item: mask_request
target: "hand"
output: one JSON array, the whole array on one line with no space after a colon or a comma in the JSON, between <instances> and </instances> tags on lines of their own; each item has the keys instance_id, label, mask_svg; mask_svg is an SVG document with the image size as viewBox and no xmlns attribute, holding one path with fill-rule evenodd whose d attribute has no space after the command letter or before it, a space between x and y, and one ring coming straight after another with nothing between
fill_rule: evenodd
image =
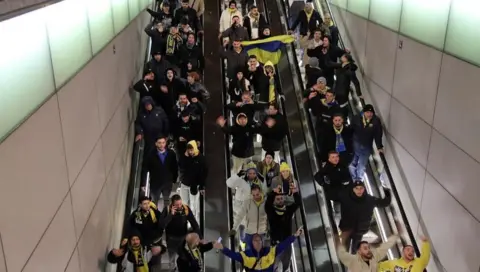
<instances>
[{"instance_id":1,"label":"hand","mask_svg":"<svg viewBox=\"0 0 480 272\"><path fill-rule=\"evenodd\" d=\"M174 215L176 214L176 210L177 210L175 206L171 206L171 214Z\"/></svg>"},{"instance_id":2,"label":"hand","mask_svg":"<svg viewBox=\"0 0 480 272\"><path fill-rule=\"evenodd\" d=\"M226 119L222 116L221 116L217 118L216 122L220 127L224 127L226 123Z\"/></svg>"},{"instance_id":3,"label":"hand","mask_svg":"<svg viewBox=\"0 0 480 272\"><path fill-rule=\"evenodd\" d=\"M199 190L200 194L203 195L205 194L205 190Z\"/></svg>"},{"instance_id":4,"label":"hand","mask_svg":"<svg viewBox=\"0 0 480 272\"><path fill-rule=\"evenodd\" d=\"M285 96L283 95L279 95L279 99L284 100L285 100Z\"/></svg>"},{"instance_id":5,"label":"hand","mask_svg":"<svg viewBox=\"0 0 480 272\"><path fill-rule=\"evenodd\" d=\"M242 169L243 170L240 170L237 174L237 176L244 176L246 172L246 171Z\"/></svg>"},{"instance_id":6,"label":"hand","mask_svg":"<svg viewBox=\"0 0 480 272\"><path fill-rule=\"evenodd\" d=\"M288 30L287 33L288 35L292 35L294 33L293 30Z\"/></svg>"},{"instance_id":7,"label":"hand","mask_svg":"<svg viewBox=\"0 0 480 272\"><path fill-rule=\"evenodd\" d=\"M223 43L224 48L226 45L228 45L229 41L230 40L224 40Z\"/></svg>"},{"instance_id":8,"label":"hand","mask_svg":"<svg viewBox=\"0 0 480 272\"><path fill-rule=\"evenodd\" d=\"M423 242L428 242L428 238L422 235L421 237L420 235L420 240Z\"/></svg>"},{"instance_id":9,"label":"hand","mask_svg":"<svg viewBox=\"0 0 480 272\"><path fill-rule=\"evenodd\" d=\"M146 192L146 188L147 187L143 186L141 188L143 192Z\"/></svg>"},{"instance_id":10,"label":"hand","mask_svg":"<svg viewBox=\"0 0 480 272\"><path fill-rule=\"evenodd\" d=\"M238 102L234 105L236 105L236 107L241 107L243 104L243 102Z\"/></svg>"},{"instance_id":11,"label":"hand","mask_svg":"<svg viewBox=\"0 0 480 272\"><path fill-rule=\"evenodd\" d=\"M198 101L199 100L195 97L194 96L191 100L192 103L197 103Z\"/></svg>"},{"instance_id":12,"label":"hand","mask_svg":"<svg viewBox=\"0 0 480 272\"><path fill-rule=\"evenodd\" d=\"M304 230L303 231L303 226L299 228L294 235L294 236L298 237L302 234Z\"/></svg>"},{"instance_id":13,"label":"hand","mask_svg":"<svg viewBox=\"0 0 480 272\"><path fill-rule=\"evenodd\" d=\"M127 244L128 240L129 239L125 238L121 241L121 247L125 246Z\"/></svg>"},{"instance_id":14,"label":"hand","mask_svg":"<svg viewBox=\"0 0 480 272\"><path fill-rule=\"evenodd\" d=\"M140 141L142 139L142 135L140 134L138 134L135 138L135 142Z\"/></svg>"},{"instance_id":15,"label":"hand","mask_svg":"<svg viewBox=\"0 0 480 272\"><path fill-rule=\"evenodd\" d=\"M311 99L317 96L317 92L311 92L308 97L308 99Z\"/></svg>"},{"instance_id":16,"label":"hand","mask_svg":"<svg viewBox=\"0 0 480 272\"><path fill-rule=\"evenodd\" d=\"M277 194L281 194L281 188L279 185L278 187L273 189L273 191Z\"/></svg>"},{"instance_id":17,"label":"hand","mask_svg":"<svg viewBox=\"0 0 480 272\"><path fill-rule=\"evenodd\" d=\"M187 157L189 157L189 155L188 151L185 151L184 155Z\"/></svg>"},{"instance_id":18,"label":"hand","mask_svg":"<svg viewBox=\"0 0 480 272\"><path fill-rule=\"evenodd\" d=\"M383 148L379 148L378 151L380 153L384 153L384 152Z\"/></svg>"},{"instance_id":19,"label":"hand","mask_svg":"<svg viewBox=\"0 0 480 272\"><path fill-rule=\"evenodd\" d=\"M115 255L117 257L123 256L124 254L124 250L122 249L113 249L112 251L113 255Z\"/></svg>"},{"instance_id":20,"label":"hand","mask_svg":"<svg viewBox=\"0 0 480 272\"><path fill-rule=\"evenodd\" d=\"M351 53L351 50L347 48L345 48L345 52L347 53Z\"/></svg>"},{"instance_id":21,"label":"hand","mask_svg":"<svg viewBox=\"0 0 480 272\"><path fill-rule=\"evenodd\" d=\"M197 30L197 34L202 34L203 36L204 31L203 30L199 30L198 32Z\"/></svg>"},{"instance_id":22,"label":"hand","mask_svg":"<svg viewBox=\"0 0 480 272\"><path fill-rule=\"evenodd\" d=\"M148 74L146 75L145 75L143 79L146 81L146 80L150 80L150 75Z\"/></svg>"},{"instance_id":23,"label":"hand","mask_svg":"<svg viewBox=\"0 0 480 272\"><path fill-rule=\"evenodd\" d=\"M187 140L183 137L179 137L179 141L183 142Z\"/></svg>"},{"instance_id":24,"label":"hand","mask_svg":"<svg viewBox=\"0 0 480 272\"><path fill-rule=\"evenodd\" d=\"M290 189L292 193L293 194L298 192L298 188L297 187L294 187L290 188Z\"/></svg>"},{"instance_id":25,"label":"hand","mask_svg":"<svg viewBox=\"0 0 480 272\"><path fill-rule=\"evenodd\" d=\"M151 252L153 256L158 255L161 253L161 247L157 246L155 246L151 248Z\"/></svg>"},{"instance_id":26,"label":"hand","mask_svg":"<svg viewBox=\"0 0 480 272\"><path fill-rule=\"evenodd\" d=\"M224 249L223 248L223 245L220 243L214 242L213 245L214 248L220 250Z\"/></svg>"},{"instance_id":27,"label":"hand","mask_svg":"<svg viewBox=\"0 0 480 272\"><path fill-rule=\"evenodd\" d=\"M168 93L168 89L167 86L162 85L160 88L162 92L167 93Z\"/></svg>"},{"instance_id":28,"label":"hand","mask_svg":"<svg viewBox=\"0 0 480 272\"><path fill-rule=\"evenodd\" d=\"M197 147L200 147L201 146L201 142L200 141L196 141L197 145Z\"/></svg>"},{"instance_id":29,"label":"hand","mask_svg":"<svg viewBox=\"0 0 480 272\"><path fill-rule=\"evenodd\" d=\"M229 233L229 236L236 236L237 232L235 229L231 229Z\"/></svg>"},{"instance_id":30,"label":"hand","mask_svg":"<svg viewBox=\"0 0 480 272\"><path fill-rule=\"evenodd\" d=\"M221 39L222 37L222 33L219 33L218 35L218 39ZM225 40L223 43L225 44Z\"/></svg>"}]
</instances>

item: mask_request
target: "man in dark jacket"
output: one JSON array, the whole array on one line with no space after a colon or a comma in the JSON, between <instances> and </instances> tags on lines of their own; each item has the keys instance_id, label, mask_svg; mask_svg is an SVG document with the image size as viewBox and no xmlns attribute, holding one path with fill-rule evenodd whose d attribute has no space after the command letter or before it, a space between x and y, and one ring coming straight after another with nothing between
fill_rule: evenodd
<instances>
[{"instance_id":1,"label":"man in dark jacket","mask_svg":"<svg viewBox=\"0 0 480 272\"><path fill-rule=\"evenodd\" d=\"M247 115L243 113L239 113L235 119L236 123L231 126L226 126L226 120L222 116L217 119L217 123L221 128L224 133L229 133L232 137L232 143L233 143L231 152L233 161L232 172L236 173L240 171L244 163L250 159L254 154L254 138L255 134L259 132L259 128L252 124L248 124L248 120Z\"/></svg>"},{"instance_id":2,"label":"man in dark jacket","mask_svg":"<svg viewBox=\"0 0 480 272\"><path fill-rule=\"evenodd\" d=\"M264 122L260 128L260 133L262 136L262 158L265 157L266 152L269 151L274 153L274 156L279 163L280 155L280 151L283 141L283 140L288 133L288 128L287 123L284 116L278 111L278 104L270 104L267 111L267 115Z\"/></svg>"},{"instance_id":3,"label":"man in dark jacket","mask_svg":"<svg viewBox=\"0 0 480 272\"><path fill-rule=\"evenodd\" d=\"M140 140L143 137L145 141L145 151L148 153L155 148L155 141L159 135L169 135L169 122L164 110L160 107L155 106L155 103L151 97L147 96L141 100L142 107L141 107L136 119L135 123L136 141Z\"/></svg>"},{"instance_id":4,"label":"man in dark jacket","mask_svg":"<svg viewBox=\"0 0 480 272\"><path fill-rule=\"evenodd\" d=\"M363 181L355 181L352 186L352 190L341 191L335 200L341 203L341 219L339 227L342 232L341 236L346 248L349 248L350 242L353 241L353 248L355 248L357 243L361 241L364 234L368 232L370 226L374 208L377 207L381 208L389 206L391 202L391 194L389 189L384 189L385 194L385 198L381 199L370 195L366 192Z\"/></svg>"},{"instance_id":5,"label":"man in dark jacket","mask_svg":"<svg viewBox=\"0 0 480 272\"><path fill-rule=\"evenodd\" d=\"M145 70L144 78L139 80L139 81L134 84L133 89L140 94L140 99L142 99L147 96L150 96L155 100L154 96L156 95L158 87L155 83L155 76L153 72L154 71L148 70L146 72Z\"/></svg>"},{"instance_id":6,"label":"man in dark jacket","mask_svg":"<svg viewBox=\"0 0 480 272\"><path fill-rule=\"evenodd\" d=\"M221 58L227 59L227 77L231 80L236 76L236 72L240 70L245 70L248 60L248 56L247 52L243 49L241 45L241 41L233 41L232 46L233 44L233 50L229 50L226 48L228 45L228 40L225 40L219 50L219 54Z\"/></svg>"},{"instance_id":7,"label":"man in dark jacket","mask_svg":"<svg viewBox=\"0 0 480 272\"><path fill-rule=\"evenodd\" d=\"M307 103L309 108L311 112L316 118L315 131L317 135L317 145L319 149L323 146L324 135L324 131L332 125L332 116L337 113L340 112L340 108L338 104L335 99L335 93L331 90L327 90L325 94L325 98L321 98L321 95L317 92L310 92Z\"/></svg>"},{"instance_id":8,"label":"man in dark jacket","mask_svg":"<svg viewBox=\"0 0 480 272\"><path fill-rule=\"evenodd\" d=\"M177 272L198 272L203 271L204 261L203 257L203 253L207 252L213 249L213 242L206 243L202 241L197 233L189 233L184 240L180 246L178 251L177 266Z\"/></svg>"},{"instance_id":9,"label":"man in dark jacket","mask_svg":"<svg viewBox=\"0 0 480 272\"><path fill-rule=\"evenodd\" d=\"M148 156L144 164L145 166L143 170L145 173L149 173L150 181L150 194L154 200L158 203L162 195L164 206L168 206L173 184L177 182L178 174L178 166L176 154L173 150L167 148L167 136L159 136L155 142L156 148ZM142 179L142 189L146 192L146 179Z\"/></svg>"},{"instance_id":10,"label":"man in dark jacket","mask_svg":"<svg viewBox=\"0 0 480 272\"><path fill-rule=\"evenodd\" d=\"M176 264L176 259L179 248L188 233L188 224L190 223L194 233L195 232L200 235L200 228L198 223L193 214L193 212L188 205L184 204L180 195L176 194L171 197L171 204L163 209L162 215L165 221L165 228L167 244L167 248L169 256L170 268L174 271Z\"/></svg>"},{"instance_id":11,"label":"man in dark jacket","mask_svg":"<svg viewBox=\"0 0 480 272\"><path fill-rule=\"evenodd\" d=\"M323 135L323 144L320 150L321 157L322 161L328 160L329 154L331 151L335 151L339 153L342 163L346 165L350 164L352 158L353 148L353 130L349 125L344 123L343 115L339 113L334 113L332 120L333 124L325 129Z\"/></svg>"},{"instance_id":12,"label":"man in dark jacket","mask_svg":"<svg viewBox=\"0 0 480 272\"><path fill-rule=\"evenodd\" d=\"M179 97L179 93L184 93L187 89L184 81L177 76L175 69L167 68L165 75L165 79L160 86L161 100L162 106L169 117L171 122L174 123L177 117L174 108L175 104Z\"/></svg>"},{"instance_id":13,"label":"man in dark jacket","mask_svg":"<svg viewBox=\"0 0 480 272\"><path fill-rule=\"evenodd\" d=\"M199 219L199 193L203 195L205 192L205 182L208 175L208 170L205 158L200 152L196 141L193 140L188 142L185 153L181 154L179 161L180 170L182 174L181 183L180 194L183 200L189 204L193 211L195 218Z\"/></svg>"},{"instance_id":14,"label":"man in dark jacket","mask_svg":"<svg viewBox=\"0 0 480 272\"><path fill-rule=\"evenodd\" d=\"M363 112L354 118L352 123L353 133L353 143L354 155L351 163L349 167L353 180L363 180L366 166L369 157L372 153L373 149L373 142L375 142L379 152L383 152L383 147L382 140L383 132L382 125L379 118L375 114L373 106L368 104L363 107Z\"/></svg>"},{"instance_id":15,"label":"man in dark jacket","mask_svg":"<svg viewBox=\"0 0 480 272\"><path fill-rule=\"evenodd\" d=\"M296 19L290 28L290 32L292 32L300 25L299 33L300 32L301 37L312 38L314 33L318 26L322 24L323 21L319 13L315 9L314 11L312 0L308 0L305 4L305 8L299 12Z\"/></svg>"},{"instance_id":16,"label":"man in dark jacket","mask_svg":"<svg viewBox=\"0 0 480 272\"><path fill-rule=\"evenodd\" d=\"M161 23L157 23L156 21L152 21L146 26L144 30L147 35L151 37L151 52L162 52L165 47L165 39L167 33L168 35L168 28L167 28Z\"/></svg>"},{"instance_id":17,"label":"man in dark jacket","mask_svg":"<svg viewBox=\"0 0 480 272\"><path fill-rule=\"evenodd\" d=\"M342 191L350 187L351 181L351 177L348 168L347 164L343 163L340 158L339 153L335 151L330 151L328 154L328 159L319 171L314 176L316 182L323 187L328 200L332 200L336 199L338 194Z\"/></svg>"},{"instance_id":18,"label":"man in dark jacket","mask_svg":"<svg viewBox=\"0 0 480 272\"><path fill-rule=\"evenodd\" d=\"M301 202L301 198L296 188L293 189L294 202L289 205L285 205L285 197L277 187L272 192L268 194L266 203L265 204L265 209L270 227L269 231L272 245L276 245L288 238L292 232L292 219ZM291 248L287 248L279 257L279 261L282 263L283 271L287 271L291 256Z\"/></svg>"},{"instance_id":19,"label":"man in dark jacket","mask_svg":"<svg viewBox=\"0 0 480 272\"><path fill-rule=\"evenodd\" d=\"M159 23L161 23L165 29L167 29L172 25L173 19L173 13L174 9L171 9L170 4L168 1L164 1L162 5L161 10L158 12L152 10L148 8L147 9L146 11L153 17L154 17L154 22Z\"/></svg>"},{"instance_id":20,"label":"man in dark jacket","mask_svg":"<svg viewBox=\"0 0 480 272\"><path fill-rule=\"evenodd\" d=\"M259 63L256 56L254 55L250 55L249 58L248 62L248 66L245 77L250 81L250 85L256 95L259 95L266 90L268 90L269 84L269 79L267 75L265 73L263 65Z\"/></svg>"},{"instance_id":21,"label":"man in dark jacket","mask_svg":"<svg viewBox=\"0 0 480 272\"><path fill-rule=\"evenodd\" d=\"M153 51L152 54L153 58L150 61L146 63L145 67L145 71L152 71L155 75L155 81L158 85L159 86L164 82L166 70L171 67L171 65L168 61L164 59L160 50L156 51ZM159 102L161 101L157 101L155 102Z\"/></svg>"},{"instance_id":22,"label":"man in dark jacket","mask_svg":"<svg viewBox=\"0 0 480 272\"><path fill-rule=\"evenodd\" d=\"M228 38L231 44L234 41L244 41L249 40L249 36L246 28L241 24L239 16L235 15L232 18L233 24L220 35L220 39L227 38Z\"/></svg>"},{"instance_id":23,"label":"man in dark jacket","mask_svg":"<svg viewBox=\"0 0 480 272\"><path fill-rule=\"evenodd\" d=\"M252 125L254 124L254 116L257 111L262 111L269 105L266 103L261 102L259 103L254 101L250 92L244 92L241 97L243 101L234 101L227 105L226 106L227 109L231 111L234 116L238 116L240 113L245 114L248 122Z\"/></svg>"},{"instance_id":24,"label":"man in dark jacket","mask_svg":"<svg viewBox=\"0 0 480 272\"><path fill-rule=\"evenodd\" d=\"M181 114L181 118L176 128L175 136L176 142L176 146L179 154L185 153L187 143L193 140L201 143L202 135L202 130L201 123L197 120L193 120L190 115L189 111L183 111Z\"/></svg>"},{"instance_id":25,"label":"man in dark jacket","mask_svg":"<svg viewBox=\"0 0 480 272\"><path fill-rule=\"evenodd\" d=\"M250 10L247 16L244 17L244 19L243 26L247 29L249 40L255 40L259 39L263 31L268 25L264 15L259 12L257 7L255 6L250 6Z\"/></svg>"},{"instance_id":26,"label":"man in dark jacket","mask_svg":"<svg viewBox=\"0 0 480 272\"><path fill-rule=\"evenodd\" d=\"M159 211L151 205L151 201L149 197L144 196L139 199L140 207L130 215L126 222L125 228L125 232L128 237L138 231L141 236L142 236L143 240L143 245L149 247L153 245L158 246L160 244L164 229L164 220ZM124 238L123 243L127 243L127 238Z\"/></svg>"},{"instance_id":27,"label":"man in dark jacket","mask_svg":"<svg viewBox=\"0 0 480 272\"><path fill-rule=\"evenodd\" d=\"M186 18L188 21L188 25L197 33L202 30L202 26L200 21L197 16L197 12L192 8L189 5L189 0L182 0L182 2L181 7L175 10L174 21L173 25L177 25L181 22L182 18Z\"/></svg>"},{"instance_id":28,"label":"man in dark jacket","mask_svg":"<svg viewBox=\"0 0 480 272\"><path fill-rule=\"evenodd\" d=\"M191 32L188 36L187 41L180 48L181 70L187 70L187 64L190 63L192 64L192 69L201 73L202 73L204 68L205 62L203 53L201 48L196 43L195 35Z\"/></svg>"},{"instance_id":29,"label":"man in dark jacket","mask_svg":"<svg viewBox=\"0 0 480 272\"><path fill-rule=\"evenodd\" d=\"M323 72L323 76L327 79L327 84L331 89L333 86L335 81L334 78L335 73L334 68L327 65L328 63L332 62L336 63L339 58L347 52L335 45L331 44L331 38L328 36L323 36L323 44L312 49L307 49L307 54L310 58L314 57L318 58L319 62L319 66Z\"/></svg>"}]
</instances>

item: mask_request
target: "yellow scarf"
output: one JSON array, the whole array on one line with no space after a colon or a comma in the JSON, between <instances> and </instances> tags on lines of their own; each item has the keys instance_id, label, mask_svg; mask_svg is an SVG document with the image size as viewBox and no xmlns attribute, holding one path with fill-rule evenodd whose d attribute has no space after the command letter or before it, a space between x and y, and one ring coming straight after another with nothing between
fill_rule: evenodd
<instances>
[{"instance_id":1,"label":"yellow scarf","mask_svg":"<svg viewBox=\"0 0 480 272\"><path fill-rule=\"evenodd\" d=\"M185 248L190 254L194 260L198 262L199 267L203 267L203 261L202 256L200 251L197 246L195 249L191 249L188 245L188 243L185 243Z\"/></svg>"},{"instance_id":2,"label":"yellow scarf","mask_svg":"<svg viewBox=\"0 0 480 272\"><path fill-rule=\"evenodd\" d=\"M365 128L370 125L370 121L372 120L367 120L364 115L362 118L362 120L364 127Z\"/></svg>"},{"instance_id":3,"label":"yellow scarf","mask_svg":"<svg viewBox=\"0 0 480 272\"><path fill-rule=\"evenodd\" d=\"M167 38L166 47L166 54L169 55L173 55L175 50L175 47L176 43L175 38L173 34L169 34Z\"/></svg>"},{"instance_id":4,"label":"yellow scarf","mask_svg":"<svg viewBox=\"0 0 480 272\"><path fill-rule=\"evenodd\" d=\"M135 260L135 264L136 268L135 272L149 272L149 269L147 260L145 260L143 254L143 249L140 247L136 247L138 248L132 248L131 252L134 254Z\"/></svg>"},{"instance_id":5,"label":"yellow scarf","mask_svg":"<svg viewBox=\"0 0 480 272\"><path fill-rule=\"evenodd\" d=\"M152 222L155 223L157 222L157 219L155 213L153 209L151 209L150 208L149 213L145 213L141 212L142 211L137 211L136 216L139 221L143 221L142 214L145 219L150 213L151 218L152 218Z\"/></svg>"},{"instance_id":6,"label":"yellow scarf","mask_svg":"<svg viewBox=\"0 0 480 272\"><path fill-rule=\"evenodd\" d=\"M307 20L309 23L313 13L313 7L310 11L309 13L306 9L304 10L307 18Z\"/></svg>"},{"instance_id":7,"label":"yellow scarf","mask_svg":"<svg viewBox=\"0 0 480 272\"><path fill-rule=\"evenodd\" d=\"M276 101L275 84L274 78L272 75L269 80L269 103L275 103Z\"/></svg>"},{"instance_id":8,"label":"yellow scarf","mask_svg":"<svg viewBox=\"0 0 480 272\"><path fill-rule=\"evenodd\" d=\"M343 129L343 124L341 128L337 130L337 129L334 125L333 127L336 135L338 135L342 133Z\"/></svg>"},{"instance_id":9,"label":"yellow scarf","mask_svg":"<svg viewBox=\"0 0 480 272\"><path fill-rule=\"evenodd\" d=\"M237 10L236 8L228 8L228 10L230 13L231 14L235 13Z\"/></svg>"}]
</instances>

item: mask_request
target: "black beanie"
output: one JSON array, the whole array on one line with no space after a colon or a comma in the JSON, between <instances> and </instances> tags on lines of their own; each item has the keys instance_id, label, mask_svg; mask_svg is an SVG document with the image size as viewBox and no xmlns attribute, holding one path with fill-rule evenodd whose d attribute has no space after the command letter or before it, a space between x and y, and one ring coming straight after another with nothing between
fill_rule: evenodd
<instances>
[{"instance_id":1,"label":"black beanie","mask_svg":"<svg viewBox=\"0 0 480 272\"><path fill-rule=\"evenodd\" d=\"M365 112L369 111L373 113L375 113L374 108L371 104L366 104L363 108L363 112Z\"/></svg>"},{"instance_id":2,"label":"black beanie","mask_svg":"<svg viewBox=\"0 0 480 272\"><path fill-rule=\"evenodd\" d=\"M199 194L198 193L198 187L196 186L191 186L190 189L190 194L195 195Z\"/></svg>"},{"instance_id":3,"label":"black beanie","mask_svg":"<svg viewBox=\"0 0 480 272\"><path fill-rule=\"evenodd\" d=\"M265 158L268 154L269 155L273 158L271 159L275 159L275 153L269 150L267 152L266 150Z\"/></svg>"},{"instance_id":4,"label":"black beanie","mask_svg":"<svg viewBox=\"0 0 480 272\"><path fill-rule=\"evenodd\" d=\"M360 180L357 180L352 183L352 187L355 187L360 186L365 187L365 186L364 182Z\"/></svg>"}]
</instances>

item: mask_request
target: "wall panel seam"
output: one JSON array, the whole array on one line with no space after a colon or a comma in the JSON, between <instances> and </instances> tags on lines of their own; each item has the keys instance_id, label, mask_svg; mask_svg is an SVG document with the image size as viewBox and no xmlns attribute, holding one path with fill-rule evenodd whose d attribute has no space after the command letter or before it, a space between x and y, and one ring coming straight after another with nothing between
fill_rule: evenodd
<instances>
[{"instance_id":1,"label":"wall panel seam","mask_svg":"<svg viewBox=\"0 0 480 272\"><path fill-rule=\"evenodd\" d=\"M4 262L4 267L5 265L6 272L8 272L7 260L6 257L5 250L2 237L1 232L0 233L0 244L2 251L3 258Z\"/></svg>"}]
</instances>

